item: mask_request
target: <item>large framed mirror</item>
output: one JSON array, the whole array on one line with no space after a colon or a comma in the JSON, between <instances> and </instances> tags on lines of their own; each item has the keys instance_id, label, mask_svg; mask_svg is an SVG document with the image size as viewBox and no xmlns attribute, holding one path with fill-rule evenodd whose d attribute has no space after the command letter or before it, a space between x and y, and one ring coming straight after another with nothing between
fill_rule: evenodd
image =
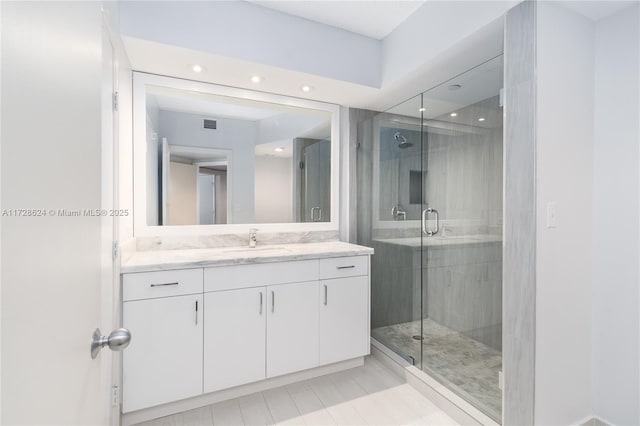
<instances>
[{"instance_id":1,"label":"large framed mirror","mask_svg":"<svg viewBox=\"0 0 640 426\"><path fill-rule=\"evenodd\" d=\"M134 230L135 236L190 235L218 234L244 232L249 226L272 232L287 231L338 230L339 194L339 106L313 101L205 83L135 72L133 84L134 156Z\"/></svg>"}]
</instances>

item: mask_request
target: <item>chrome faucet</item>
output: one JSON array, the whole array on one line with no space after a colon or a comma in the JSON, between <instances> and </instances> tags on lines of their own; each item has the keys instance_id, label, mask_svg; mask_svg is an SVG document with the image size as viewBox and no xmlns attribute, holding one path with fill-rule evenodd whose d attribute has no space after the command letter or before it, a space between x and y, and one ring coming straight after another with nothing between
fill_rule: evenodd
<instances>
[{"instance_id":1,"label":"chrome faucet","mask_svg":"<svg viewBox=\"0 0 640 426\"><path fill-rule=\"evenodd\" d=\"M251 248L255 248L257 243L257 233L258 229L254 228L251 228L249 231L249 247Z\"/></svg>"}]
</instances>

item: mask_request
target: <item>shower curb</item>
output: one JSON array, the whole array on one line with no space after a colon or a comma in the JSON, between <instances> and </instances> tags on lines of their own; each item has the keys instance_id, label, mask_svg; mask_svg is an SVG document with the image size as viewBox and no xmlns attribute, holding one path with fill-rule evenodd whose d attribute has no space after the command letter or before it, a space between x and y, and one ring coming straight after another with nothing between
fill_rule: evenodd
<instances>
[{"instance_id":1,"label":"shower curb","mask_svg":"<svg viewBox=\"0 0 640 426\"><path fill-rule=\"evenodd\" d=\"M462 425L500 425L457 395L448 389L426 373L409 363L372 337L371 340L371 355L392 371L397 375L406 380L408 384L414 388L457 422Z\"/></svg>"}]
</instances>

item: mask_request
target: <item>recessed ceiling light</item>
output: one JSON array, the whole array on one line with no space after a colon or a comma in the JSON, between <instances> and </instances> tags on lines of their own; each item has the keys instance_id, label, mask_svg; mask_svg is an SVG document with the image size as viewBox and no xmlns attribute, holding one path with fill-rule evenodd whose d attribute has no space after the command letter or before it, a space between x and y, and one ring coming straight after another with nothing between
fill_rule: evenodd
<instances>
[{"instance_id":1,"label":"recessed ceiling light","mask_svg":"<svg viewBox=\"0 0 640 426\"><path fill-rule=\"evenodd\" d=\"M254 83L260 83L262 80L263 79L259 76L255 75L251 77L251 81Z\"/></svg>"},{"instance_id":2,"label":"recessed ceiling light","mask_svg":"<svg viewBox=\"0 0 640 426\"><path fill-rule=\"evenodd\" d=\"M279 152L283 152L285 149L282 147L278 147L274 149L274 151Z\"/></svg>"},{"instance_id":3,"label":"recessed ceiling light","mask_svg":"<svg viewBox=\"0 0 640 426\"><path fill-rule=\"evenodd\" d=\"M479 118L478 121L481 122L485 121L487 119L483 118Z\"/></svg>"},{"instance_id":4,"label":"recessed ceiling light","mask_svg":"<svg viewBox=\"0 0 640 426\"><path fill-rule=\"evenodd\" d=\"M452 91L459 90L462 86L458 84L456 84L448 86L448 90Z\"/></svg>"},{"instance_id":5,"label":"recessed ceiling light","mask_svg":"<svg viewBox=\"0 0 640 426\"><path fill-rule=\"evenodd\" d=\"M418 109L420 110L418 111L422 112L426 111L426 108L422 107Z\"/></svg>"},{"instance_id":6,"label":"recessed ceiling light","mask_svg":"<svg viewBox=\"0 0 640 426\"><path fill-rule=\"evenodd\" d=\"M303 85L301 88L302 91L305 92L310 92L312 89L312 87L308 85Z\"/></svg>"},{"instance_id":7,"label":"recessed ceiling light","mask_svg":"<svg viewBox=\"0 0 640 426\"><path fill-rule=\"evenodd\" d=\"M192 66L192 70L197 73L199 73L203 71L204 69L201 65L197 65L197 64Z\"/></svg>"},{"instance_id":8,"label":"recessed ceiling light","mask_svg":"<svg viewBox=\"0 0 640 426\"><path fill-rule=\"evenodd\" d=\"M457 117L458 114L456 112L452 112L450 115L452 117Z\"/></svg>"}]
</instances>

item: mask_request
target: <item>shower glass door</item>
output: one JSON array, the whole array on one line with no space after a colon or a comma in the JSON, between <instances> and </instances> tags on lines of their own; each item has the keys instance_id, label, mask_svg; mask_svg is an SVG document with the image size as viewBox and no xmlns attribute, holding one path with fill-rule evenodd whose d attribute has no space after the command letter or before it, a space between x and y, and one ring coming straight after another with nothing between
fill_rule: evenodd
<instances>
[{"instance_id":1,"label":"shower glass door","mask_svg":"<svg viewBox=\"0 0 640 426\"><path fill-rule=\"evenodd\" d=\"M422 124L422 94L366 121L361 128L362 139L358 157L359 182L368 188L358 192L363 196L358 205L373 205L369 216L359 216L359 243L374 247L375 253L371 266L372 286L372 336L414 365L422 365L421 341L422 337L422 319L424 315L422 267L422 251L423 237L420 231L424 192L424 132ZM367 209L359 209L363 214Z\"/></svg>"},{"instance_id":2,"label":"shower glass door","mask_svg":"<svg viewBox=\"0 0 640 426\"><path fill-rule=\"evenodd\" d=\"M372 259L372 337L412 363L496 421L501 421L501 391L498 386L501 368L502 324L502 111L499 94L502 83L502 57L498 57L460 75L365 122L362 127L358 163L359 182L372 182L370 189L365 183L359 190L358 206L371 205L372 214L358 225L359 242L374 247L375 253ZM370 165L371 176L365 176Z\"/></svg>"},{"instance_id":3,"label":"shower glass door","mask_svg":"<svg viewBox=\"0 0 640 426\"><path fill-rule=\"evenodd\" d=\"M422 369L471 403L496 421L501 419L501 391L498 384L502 363L502 171L502 112L499 93L502 81L502 60L496 58L423 94L425 141L425 188L424 201L422 286L423 290L422 351Z\"/></svg>"}]
</instances>

